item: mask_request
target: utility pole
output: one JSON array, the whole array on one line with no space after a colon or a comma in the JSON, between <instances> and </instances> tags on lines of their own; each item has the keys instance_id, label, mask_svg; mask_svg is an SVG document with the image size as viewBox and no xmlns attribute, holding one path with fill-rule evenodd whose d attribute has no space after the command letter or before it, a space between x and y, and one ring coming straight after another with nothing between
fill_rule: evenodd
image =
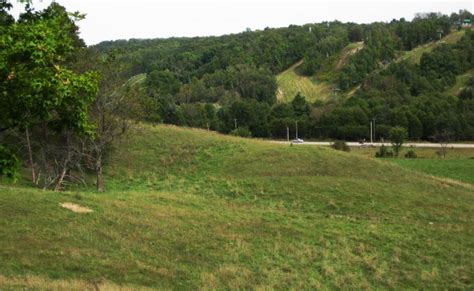
<instances>
[{"instance_id":1,"label":"utility pole","mask_svg":"<svg viewBox=\"0 0 474 291\"><path fill-rule=\"evenodd\" d=\"M287 131L287 140L289 143L290 139L289 132L289 127L288 126L286 127Z\"/></svg>"},{"instance_id":2,"label":"utility pole","mask_svg":"<svg viewBox=\"0 0 474 291\"><path fill-rule=\"evenodd\" d=\"M296 139L298 139L298 121L296 121Z\"/></svg>"},{"instance_id":3,"label":"utility pole","mask_svg":"<svg viewBox=\"0 0 474 291\"><path fill-rule=\"evenodd\" d=\"M375 121L376 123L376 119L374 116L373 121L373 140L376 141L376 128Z\"/></svg>"},{"instance_id":4,"label":"utility pole","mask_svg":"<svg viewBox=\"0 0 474 291\"><path fill-rule=\"evenodd\" d=\"M236 130L237 128L237 119L234 119L234 124Z\"/></svg>"},{"instance_id":5,"label":"utility pole","mask_svg":"<svg viewBox=\"0 0 474 291\"><path fill-rule=\"evenodd\" d=\"M372 121L370 121L370 142L372 145L373 141L373 129L372 124L373 126Z\"/></svg>"}]
</instances>

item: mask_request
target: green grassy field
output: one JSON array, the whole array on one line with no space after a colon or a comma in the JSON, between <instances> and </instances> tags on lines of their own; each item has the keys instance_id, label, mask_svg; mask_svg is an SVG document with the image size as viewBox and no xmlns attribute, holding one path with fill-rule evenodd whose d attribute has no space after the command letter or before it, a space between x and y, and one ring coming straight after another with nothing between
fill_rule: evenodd
<instances>
[{"instance_id":1,"label":"green grassy field","mask_svg":"<svg viewBox=\"0 0 474 291\"><path fill-rule=\"evenodd\" d=\"M399 158L383 159L387 161L395 163L403 167L425 173L431 175L443 178L447 178L457 180L462 182L474 184L474 149L448 149L447 152L446 157L443 158L437 155L437 149L431 148L403 148ZM366 157L374 157L378 148L351 148L352 153ZM414 150L419 158L416 159L408 159L404 158L404 154L409 150Z\"/></svg>"},{"instance_id":2,"label":"green grassy field","mask_svg":"<svg viewBox=\"0 0 474 291\"><path fill-rule=\"evenodd\" d=\"M391 159L390 161L395 163L406 168L412 169L436 176L440 177L444 177L457 180L468 183L474 184L474 159L403 159Z\"/></svg>"},{"instance_id":3,"label":"green grassy field","mask_svg":"<svg viewBox=\"0 0 474 291\"><path fill-rule=\"evenodd\" d=\"M23 288L54 289L63 286L79 290L98 287L108 289L142 287L184 289L274 289L387 289L472 289L474 285L474 195L472 189L466 186L435 178L382 161L320 147L293 147L225 136L204 131L164 126L144 126L116 146L106 171L108 192L98 195L88 188L56 193L19 186L0 185L0 289ZM92 209L93 213L81 214L72 212L59 206L62 202L73 202Z\"/></svg>"},{"instance_id":4,"label":"green grassy field","mask_svg":"<svg viewBox=\"0 0 474 291\"><path fill-rule=\"evenodd\" d=\"M417 154L418 158L423 159L441 159L437 153L438 149L436 148L420 148L402 147L400 154L400 157L404 156L409 150L413 150ZM446 153L445 160L460 159L469 159L474 158L474 149L470 148L448 148ZM378 147L351 147L351 153L368 158L373 158L378 150Z\"/></svg>"}]
</instances>

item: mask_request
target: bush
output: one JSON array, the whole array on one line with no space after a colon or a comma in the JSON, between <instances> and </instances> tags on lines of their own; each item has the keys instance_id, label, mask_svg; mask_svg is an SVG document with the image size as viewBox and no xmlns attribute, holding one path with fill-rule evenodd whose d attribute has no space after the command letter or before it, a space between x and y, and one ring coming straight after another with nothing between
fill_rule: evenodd
<instances>
[{"instance_id":1,"label":"bush","mask_svg":"<svg viewBox=\"0 0 474 291\"><path fill-rule=\"evenodd\" d=\"M408 137L408 133L406 129L402 127L394 127L390 130L389 135L389 137L391 141L395 156L397 156L398 157L403 144L406 140Z\"/></svg>"},{"instance_id":2,"label":"bush","mask_svg":"<svg viewBox=\"0 0 474 291\"><path fill-rule=\"evenodd\" d=\"M250 131L246 128L239 128L232 130L230 133L230 135L242 137L250 137L252 136Z\"/></svg>"},{"instance_id":3,"label":"bush","mask_svg":"<svg viewBox=\"0 0 474 291\"><path fill-rule=\"evenodd\" d=\"M350 148L345 141L335 141L331 146L333 149L343 151L350 152Z\"/></svg>"},{"instance_id":4,"label":"bush","mask_svg":"<svg viewBox=\"0 0 474 291\"><path fill-rule=\"evenodd\" d=\"M442 145L440 149L439 149L435 152L439 158L445 158L448 152L447 147Z\"/></svg>"},{"instance_id":5,"label":"bush","mask_svg":"<svg viewBox=\"0 0 474 291\"><path fill-rule=\"evenodd\" d=\"M0 178L4 176L9 179L14 181L16 180L18 164L19 162L16 156L7 148L2 145L0 145Z\"/></svg>"},{"instance_id":6,"label":"bush","mask_svg":"<svg viewBox=\"0 0 474 291\"><path fill-rule=\"evenodd\" d=\"M417 154L414 152L416 151L410 150L405 154L405 158L410 158L412 159L417 158Z\"/></svg>"},{"instance_id":7,"label":"bush","mask_svg":"<svg viewBox=\"0 0 474 291\"><path fill-rule=\"evenodd\" d=\"M379 148L379 150L375 155L376 158L388 158L393 157L393 152L391 152L388 148L383 145Z\"/></svg>"}]
</instances>

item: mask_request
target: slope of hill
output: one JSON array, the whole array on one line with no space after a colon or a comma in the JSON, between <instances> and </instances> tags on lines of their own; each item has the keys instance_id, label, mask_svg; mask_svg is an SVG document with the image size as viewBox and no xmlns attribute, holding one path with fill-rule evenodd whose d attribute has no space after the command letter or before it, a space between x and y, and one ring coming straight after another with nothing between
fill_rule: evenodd
<instances>
[{"instance_id":1,"label":"slope of hill","mask_svg":"<svg viewBox=\"0 0 474 291\"><path fill-rule=\"evenodd\" d=\"M127 81L126 85L133 86L140 84L146 81L147 74L145 73L141 73L143 74L138 74L132 77Z\"/></svg>"},{"instance_id":2,"label":"slope of hill","mask_svg":"<svg viewBox=\"0 0 474 291\"><path fill-rule=\"evenodd\" d=\"M313 77L307 77L297 73L298 67L303 63L301 61L295 64L277 76L278 91L277 92L277 99L281 102L290 102L299 91L309 102L313 102L317 100L326 101L330 99L332 95L331 88L335 86L331 82L331 78L347 61L349 57L358 51L363 47L363 42L357 43L352 43L345 47L329 64L324 67ZM410 51L403 52L394 62L407 61L415 63L419 63L421 57L423 53L431 52L435 48L442 44L453 44L460 40L465 33L465 30L452 32L440 40L421 45ZM358 88L358 86L346 94L351 97Z\"/></svg>"},{"instance_id":3,"label":"slope of hill","mask_svg":"<svg viewBox=\"0 0 474 291\"><path fill-rule=\"evenodd\" d=\"M297 73L297 69L302 64L302 60L277 76L278 91L277 92L277 99L281 102L290 102L298 92L305 96L309 102L313 102L317 100L326 101L330 99L332 95L331 88L336 86L330 83L335 74L347 61L349 57L364 47L362 42L357 43L352 43L347 46L334 58L313 77L307 77ZM453 44L460 40L467 30L461 30L459 31L454 31L444 37L440 40L418 46L410 51L403 52L394 62L407 61L414 63L419 63L422 54L430 52L435 48L443 44ZM357 86L346 95L352 96L359 86ZM464 79L472 74L468 73Z\"/></svg>"},{"instance_id":4,"label":"slope of hill","mask_svg":"<svg viewBox=\"0 0 474 291\"><path fill-rule=\"evenodd\" d=\"M314 77L308 77L300 75L295 70L302 64L302 60L288 69L278 75L277 76L277 83L278 87L277 94L277 100L281 102L290 102L295 97L298 92L305 96L307 101L312 102L317 100L326 101L331 95L331 83L321 81Z\"/></svg>"},{"instance_id":5,"label":"slope of hill","mask_svg":"<svg viewBox=\"0 0 474 291\"><path fill-rule=\"evenodd\" d=\"M459 75L456 77L456 81L454 85L449 89L447 91L448 94L453 95L457 95L465 88L468 83L468 82L474 75L474 69L464 73L466 74Z\"/></svg>"},{"instance_id":6,"label":"slope of hill","mask_svg":"<svg viewBox=\"0 0 474 291\"><path fill-rule=\"evenodd\" d=\"M404 52L400 57L395 60L398 62L407 60L413 63L419 63L421 58L422 54L430 52L435 48L443 44L453 44L460 40L465 33L466 30L462 30L458 31L454 31L444 37L440 40L427 43L419 46L415 48L410 51Z\"/></svg>"},{"instance_id":7,"label":"slope of hill","mask_svg":"<svg viewBox=\"0 0 474 291\"><path fill-rule=\"evenodd\" d=\"M359 42L349 44L327 62L315 76L311 77L303 76L297 72L298 68L303 63L300 61L281 73L277 75L277 85L278 83L277 99L281 102L290 102L295 97L298 92L305 96L307 101L312 102L319 100L322 101L327 101L333 96L332 87L336 86L332 84L332 80L338 69L339 69L344 65L348 58L363 47L363 42Z\"/></svg>"},{"instance_id":8,"label":"slope of hill","mask_svg":"<svg viewBox=\"0 0 474 291\"><path fill-rule=\"evenodd\" d=\"M71 283L79 289L90 288L145 287L187 289L206 288L323 288L419 288L440 289L451 288L468 289L473 287L474 255L471 251L473 242L474 196L471 189L428 177L390 164L324 148L277 145L262 141L234 138L204 131L164 126L144 126L127 139L116 145L107 170L109 192L99 195L85 189L60 194L23 187L0 186L0 287L5 288L51 288ZM90 208L94 212L85 214L74 213L58 205L64 202L71 202Z\"/></svg>"}]
</instances>

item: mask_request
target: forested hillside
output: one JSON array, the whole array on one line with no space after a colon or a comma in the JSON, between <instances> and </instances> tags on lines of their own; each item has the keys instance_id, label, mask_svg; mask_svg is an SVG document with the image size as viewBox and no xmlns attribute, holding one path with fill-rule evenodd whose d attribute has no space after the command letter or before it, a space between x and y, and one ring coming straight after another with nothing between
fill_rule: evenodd
<instances>
[{"instance_id":1,"label":"forested hillside","mask_svg":"<svg viewBox=\"0 0 474 291\"><path fill-rule=\"evenodd\" d=\"M125 77L147 73L142 92L150 101L148 120L194 127L208 128L222 132L260 137L285 138L288 126L292 133L298 120L301 135L307 138L332 138L353 140L368 138L370 121L376 120L376 139L386 138L391 127L400 126L407 128L410 139L433 140L442 132L451 139L474 140L474 129L471 70L473 66L473 34L469 28L462 28L460 22L473 16L467 10L448 16L434 13L417 15L411 22L402 19L389 22L358 25L353 23L329 22L299 26L293 25L286 28L267 28L262 31L248 31L237 34L213 37L117 41L104 42L91 49L97 53L114 53L119 63L127 65L122 71ZM468 73L465 83L456 83L456 77ZM463 90L452 90L455 85Z\"/></svg>"}]
</instances>

